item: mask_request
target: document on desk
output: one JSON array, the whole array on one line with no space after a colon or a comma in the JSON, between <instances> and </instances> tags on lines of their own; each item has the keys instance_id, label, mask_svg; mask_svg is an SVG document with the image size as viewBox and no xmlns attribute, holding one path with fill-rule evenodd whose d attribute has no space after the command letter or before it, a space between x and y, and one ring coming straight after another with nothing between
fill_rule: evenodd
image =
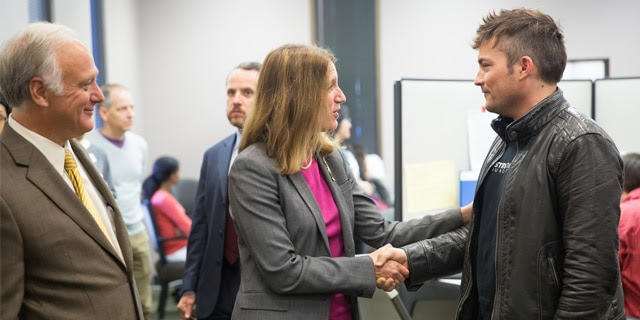
<instances>
[{"instance_id":1,"label":"document on desk","mask_svg":"<svg viewBox=\"0 0 640 320\"><path fill-rule=\"evenodd\" d=\"M455 207L458 203L456 200L457 176L455 170L455 164L453 160L446 160L407 165L405 167L404 178L406 182L405 186L406 198L406 213L407 217L402 217L405 220L422 217L426 212L446 208Z\"/></svg>"}]
</instances>

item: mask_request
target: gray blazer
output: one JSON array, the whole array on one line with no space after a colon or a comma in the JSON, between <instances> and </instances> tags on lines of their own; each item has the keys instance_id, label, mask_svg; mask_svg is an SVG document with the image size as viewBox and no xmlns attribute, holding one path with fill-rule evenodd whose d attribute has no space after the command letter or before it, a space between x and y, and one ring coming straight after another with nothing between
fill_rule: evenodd
<instances>
[{"instance_id":1,"label":"gray blazer","mask_svg":"<svg viewBox=\"0 0 640 320\"><path fill-rule=\"evenodd\" d=\"M41 152L9 126L5 126L1 136L0 163L0 319L143 319L139 300L133 276L132 253L126 228L111 192L79 144L71 139L71 145L79 161L83 165L98 191L105 200L124 261L119 256L82 203Z\"/></svg>"},{"instance_id":2,"label":"gray blazer","mask_svg":"<svg viewBox=\"0 0 640 320\"><path fill-rule=\"evenodd\" d=\"M360 191L351 172L338 150L325 157L327 166L321 156L315 157L327 182L340 213L346 257L336 258L331 257L323 216L312 193L300 172L289 175L281 175L274 160L267 156L262 144L254 144L242 151L235 160L230 173L229 194L231 208L238 233L241 264L241 283L233 313L233 319L324 319L328 319L331 293L342 293L351 297L354 319L358 319L357 296L371 297L376 289L373 261L367 256L354 257L354 235L369 245L376 248L390 243L397 247L453 230L462 225L460 209L452 209L436 215L428 215L423 218L404 222L385 221L378 211L374 202Z\"/></svg>"}]
</instances>

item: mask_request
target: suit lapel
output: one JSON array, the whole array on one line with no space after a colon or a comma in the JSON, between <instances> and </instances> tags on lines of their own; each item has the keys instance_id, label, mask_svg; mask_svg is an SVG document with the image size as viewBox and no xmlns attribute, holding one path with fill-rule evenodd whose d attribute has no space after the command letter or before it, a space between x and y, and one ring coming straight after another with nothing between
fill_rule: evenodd
<instances>
[{"instance_id":1,"label":"suit lapel","mask_svg":"<svg viewBox=\"0 0 640 320\"><path fill-rule=\"evenodd\" d=\"M215 177L218 179L217 184L221 187L218 189L221 193L222 199L225 199L225 206L228 199L227 192L228 184L228 174L230 169L231 163L230 163L234 145L237 135L233 134L225 139L222 147L219 151L222 156L216 157L214 159L226 159L226 161L218 161L218 162L216 167L218 171Z\"/></svg>"},{"instance_id":2,"label":"suit lapel","mask_svg":"<svg viewBox=\"0 0 640 320\"><path fill-rule=\"evenodd\" d=\"M111 192L108 186L87 155L84 149L76 141L70 140L71 147L84 168L97 191L102 196L106 203L107 213L109 217L120 248L125 265L130 267L133 266L132 255L132 251L130 246L123 246L123 244L129 242L129 236L119 210L116 214L117 209L114 205L116 201ZM104 241L99 243L112 254L116 254L116 257L120 257L108 241ZM101 230L98 229L100 235L103 235ZM98 238L105 240L103 236Z\"/></svg>"},{"instance_id":3,"label":"suit lapel","mask_svg":"<svg viewBox=\"0 0 640 320\"><path fill-rule=\"evenodd\" d=\"M354 212L348 209L347 203L339 186L343 183L347 183L349 177L343 169L344 165L339 160L341 159L339 151L333 151L335 152L323 158L322 156L318 157L320 169L328 185L340 214L345 256L354 256L355 254L354 234L353 230L354 220ZM330 169L332 173L328 173Z\"/></svg>"},{"instance_id":4,"label":"suit lapel","mask_svg":"<svg viewBox=\"0 0 640 320\"><path fill-rule=\"evenodd\" d=\"M324 244L328 253L330 254L330 248L324 218L315 198L313 194L309 188L306 181L300 172L297 172L288 176L293 185L309 209L311 214L315 221L317 225L319 231L322 236Z\"/></svg>"},{"instance_id":5,"label":"suit lapel","mask_svg":"<svg viewBox=\"0 0 640 320\"><path fill-rule=\"evenodd\" d=\"M3 134L3 142L17 164L27 167L27 179L37 187L57 206L93 239L114 256L117 260L122 262L115 250L101 231L92 217L80 200L71 189L67 185L63 178L39 150L7 125L4 130L8 131ZM83 156L83 166L88 167L95 171L84 153L80 152ZM75 145L74 152L79 147Z\"/></svg>"}]
</instances>

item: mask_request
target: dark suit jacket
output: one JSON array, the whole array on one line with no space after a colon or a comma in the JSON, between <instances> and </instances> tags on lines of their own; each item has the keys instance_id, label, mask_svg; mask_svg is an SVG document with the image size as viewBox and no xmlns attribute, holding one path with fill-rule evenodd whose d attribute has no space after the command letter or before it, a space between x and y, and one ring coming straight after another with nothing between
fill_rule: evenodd
<instances>
[{"instance_id":1,"label":"dark suit jacket","mask_svg":"<svg viewBox=\"0 0 640 320\"><path fill-rule=\"evenodd\" d=\"M355 319L359 318L356 296L371 297L376 289L376 281L373 262L369 256L355 256L354 235L362 241L375 248L390 243L397 247L423 239L433 237L458 228L462 223L460 209L452 209L441 213L403 222L385 221L372 200L360 191L355 179L338 150L325 157L327 166L321 157L316 157L322 175L327 183L340 214L345 257L332 258L324 219L314 196L300 172L289 175L281 175L275 160L267 156L262 144L254 144L243 150L235 160L229 178L229 199L238 235L241 266L241 283L233 313L233 319L285 320L290 319L321 320L328 319L332 293L343 293L351 297Z\"/></svg>"},{"instance_id":2,"label":"dark suit jacket","mask_svg":"<svg viewBox=\"0 0 640 320\"><path fill-rule=\"evenodd\" d=\"M118 241L125 261L121 259L77 196L41 152L9 126L5 126L1 136L0 163L0 280L0 319L143 319L132 271L133 263L128 234L113 196L79 144L71 140L71 145L79 161L85 168L98 191L106 201Z\"/></svg>"},{"instance_id":3,"label":"dark suit jacket","mask_svg":"<svg viewBox=\"0 0 640 320\"><path fill-rule=\"evenodd\" d=\"M207 150L204 155L196 196L192 220L192 225L188 241L187 258L184 271L182 288L183 292L190 291L196 292L196 317L205 319L214 310L220 289L221 274L224 246L226 218L227 186L227 179L230 161L236 137L235 132Z\"/></svg>"}]
</instances>

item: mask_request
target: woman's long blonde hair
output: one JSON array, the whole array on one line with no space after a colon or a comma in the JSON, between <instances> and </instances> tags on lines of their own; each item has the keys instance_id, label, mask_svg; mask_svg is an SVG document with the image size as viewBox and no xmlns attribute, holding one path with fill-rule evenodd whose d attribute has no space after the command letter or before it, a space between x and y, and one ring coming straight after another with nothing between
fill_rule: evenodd
<instances>
[{"instance_id":1,"label":"woman's long blonde hair","mask_svg":"<svg viewBox=\"0 0 640 320\"><path fill-rule=\"evenodd\" d=\"M326 118L329 111L326 104L328 85L327 76L330 63L335 63L336 59L330 51L316 46L302 45L284 45L270 52L265 59L260 73L256 93L255 104L243 128L242 139L239 147L240 151L252 144L259 142L264 143L267 155L274 158L280 167L280 174L291 174L299 171L303 164L309 161L312 154L326 155L334 150L335 145L322 130L322 120Z\"/></svg>"}]
</instances>

